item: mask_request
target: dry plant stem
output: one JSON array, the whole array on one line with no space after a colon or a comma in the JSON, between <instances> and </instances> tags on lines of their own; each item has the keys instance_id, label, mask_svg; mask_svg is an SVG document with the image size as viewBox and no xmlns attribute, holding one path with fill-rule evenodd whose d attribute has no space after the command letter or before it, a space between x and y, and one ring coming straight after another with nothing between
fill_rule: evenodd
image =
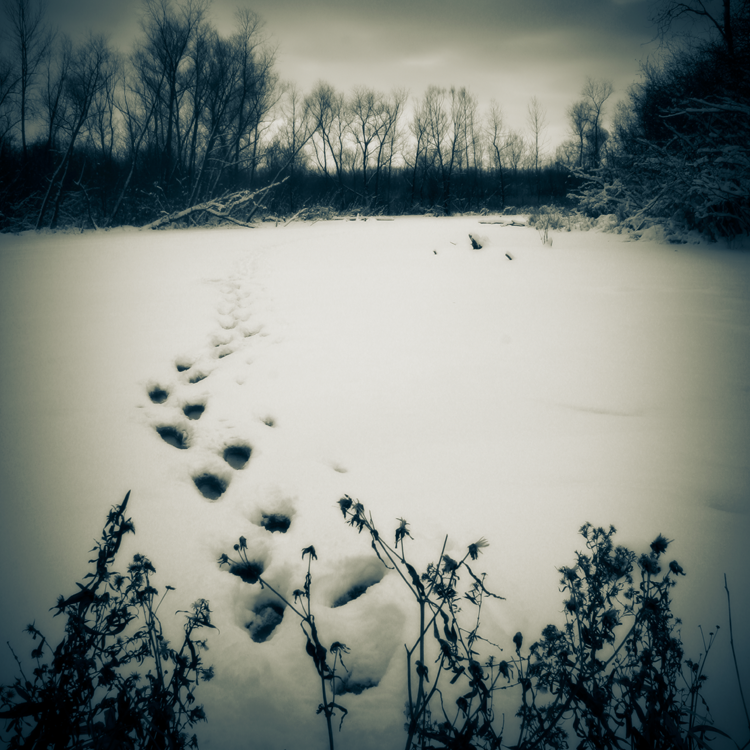
<instances>
[{"instance_id":1,"label":"dry plant stem","mask_svg":"<svg viewBox=\"0 0 750 750\"><path fill-rule=\"evenodd\" d=\"M737 679L740 694L746 719L748 726L750 732L750 716L745 698L740 675L733 638L733 630L731 608L730 592L728 588L726 573L724 576L725 589L727 597L730 638L730 643ZM743 746L744 747L750 746L750 740Z\"/></svg>"},{"instance_id":2,"label":"dry plant stem","mask_svg":"<svg viewBox=\"0 0 750 750\"><path fill-rule=\"evenodd\" d=\"M306 585L308 600L308 611L303 607L301 612L296 608L279 592L270 585L259 575L258 580L262 587L266 587L270 590L293 611L299 616L301 620L300 625L308 640L313 642L316 646L320 645L313 616L310 614L311 604L310 560L309 558ZM321 681L321 686L323 701L323 709L326 720L329 743L330 750L334 750L334 738L331 719L332 715L332 710L329 705L324 675L319 668L318 671ZM310 630L309 634L305 629L304 624L307 623Z\"/></svg>"},{"instance_id":3,"label":"dry plant stem","mask_svg":"<svg viewBox=\"0 0 750 750\"><path fill-rule=\"evenodd\" d=\"M306 652L312 659L321 681L321 690L323 701L318 708L318 713L323 713L326 720L329 744L329 750L334 750L334 739L332 719L337 708L342 714L342 721L347 712L345 708L335 702L336 694L335 682L337 678L336 669L339 659L344 667L341 651L347 652L346 645L335 641L330 650L334 657L333 669L327 663L327 651L320 642L311 605L311 592L312 584L311 567L312 559L318 559L313 546L302 550L302 557L308 556L308 566L303 590L295 590L294 595L294 602L300 601L299 609L257 573L248 583L259 583L262 589L266 587L282 602L300 618L300 626L306 638ZM248 565L247 542L244 537L240 537L239 543L233 546L239 554L241 564ZM219 558L219 565L237 563L225 554ZM332 697L329 702L326 680L331 680Z\"/></svg>"}]
</instances>

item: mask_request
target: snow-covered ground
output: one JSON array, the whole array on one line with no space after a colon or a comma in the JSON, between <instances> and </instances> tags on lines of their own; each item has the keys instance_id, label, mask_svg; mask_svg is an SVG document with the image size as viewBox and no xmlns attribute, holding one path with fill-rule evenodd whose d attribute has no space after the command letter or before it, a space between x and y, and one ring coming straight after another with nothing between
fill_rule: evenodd
<instances>
[{"instance_id":1,"label":"snow-covered ground","mask_svg":"<svg viewBox=\"0 0 750 750\"><path fill-rule=\"evenodd\" d=\"M0 235L0 602L0 683L16 674L6 640L27 654L27 621L56 636L61 625L46 610L87 571L88 553L109 509L132 489L129 511L138 529L121 553L119 568L138 550L154 561L157 585L175 585L159 614L176 637L182 621L170 615L200 597L209 599L219 631L211 633L208 657L218 676L198 692L210 720L198 730L202 748L289 750L327 746L316 679L297 621L288 613L267 642L255 643L246 630L262 594L216 564L242 534L270 580L288 593L303 583L302 547L315 544L314 604L322 640L346 642L354 680L378 685L340 700L350 711L338 740L341 748L383 750L403 743L404 643L413 639L414 614L406 593L391 575L345 606L331 606L346 590L373 577L370 543L345 525L336 501L345 493L362 500L389 537L400 515L411 524L415 562L437 559L446 532L455 555L483 535L491 542L480 558L492 589L507 599L486 612L487 636L506 645L519 629L529 644L547 622L561 620L557 567L573 562L582 523L617 526L619 541L643 552L659 532L675 540L669 551L687 571L674 595L691 655L700 652L699 627L722 629L708 668L717 724L739 732L741 708L731 668L723 574L729 577L740 668L750 677L750 251L705 245L672 245L598 232L555 232L549 248L534 229L480 223L477 217L339 221L244 228L153 232L125 229L110 232ZM207 473L228 484L216 500L205 498L193 481ZM272 533L261 525L264 513L291 517L288 533ZM235 468L222 457L231 446L252 449L245 468ZM156 431L167 426L186 434L188 447L180 451ZM148 397L156 386L169 394L162 404ZM200 419L189 419L184 408L204 405ZM472 250L469 233L484 246Z\"/></svg>"}]
</instances>

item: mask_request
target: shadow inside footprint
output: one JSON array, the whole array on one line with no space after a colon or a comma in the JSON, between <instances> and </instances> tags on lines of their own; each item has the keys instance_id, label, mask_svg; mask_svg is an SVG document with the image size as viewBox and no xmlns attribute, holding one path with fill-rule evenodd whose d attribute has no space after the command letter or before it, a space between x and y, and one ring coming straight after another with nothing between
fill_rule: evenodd
<instances>
[{"instance_id":1,"label":"shadow inside footprint","mask_svg":"<svg viewBox=\"0 0 750 750\"><path fill-rule=\"evenodd\" d=\"M332 608L341 607L359 598L372 586L380 582L385 574L386 570L378 559L369 559L355 560L349 561L349 575L343 577L338 586L338 592L333 594Z\"/></svg>"},{"instance_id":2,"label":"shadow inside footprint","mask_svg":"<svg viewBox=\"0 0 750 750\"><path fill-rule=\"evenodd\" d=\"M237 470L243 469L249 460L252 450L249 446L243 445L236 445L225 448L223 456L224 460L233 468Z\"/></svg>"},{"instance_id":3,"label":"shadow inside footprint","mask_svg":"<svg viewBox=\"0 0 750 750\"><path fill-rule=\"evenodd\" d=\"M189 383L193 384L201 381L208 377L209 376L205 373L198 372L189 379Z\"/></svg>"},{"instance_id":4,"label":"shadow inside footprint","mask_svg":"<svg viewBox=\"0 0 750 750\"><path fill-rule=\"evenodd\" d=\"M205 406L201 404L191 404L185 406L183 410L186 417L192 420L199 420L205 410Z\"/></svg>"},{"instance_id":5,"label":"shadow inside footprint","mask_svg":"<svg viewBox=\"0 0 750 750\"><path fill-rule=\"evenodd\" d=\"M183 450L189 448L188 436L181 430L172 426L165 425L155 427L157 432L165 442L172 446Z\"/></svg>"},{"instance_id":6,"label":"shadow inside footprint","mask_svg":"<svg viewBox=\"0 0 750 750\"><path fill-rule=\"evenodd\" d=\"M167 391L157 386L150 390L148 394L152 402L158 404L164 403L167 399L169 395Z\"/></svg>"},{"instance_id":7,"label":"shadow inside footprint","mask_svg":"<svg viewBox=\"0 0 750 750\"><path fill-rule=\"evenodd\" d=\"M212 474L205 473L193 478L194 483L203 496L207 499L213 501L218 499L227 490L227 483L220 478Z\"/></svg>"},{"instance_id":8,"label":"shadow inside footprint","mask_svg":"<svg viewBox=\"0 0 750 750\"><path fill-rule=\"evenodd\" d=\"M245 627L247 628L253 641L259 643L266 642L271 636L278 625L282 622L284 611L283 605L280 602L274 601L257 605L253 609L254 619L247 623Z\"/></svg>"},{"instance_id":9,"label":"shadow inside footprint","mask_svg":"<svg viewBox=\"0 0 750 750\"><path fill-rule=\"evenodd\" d=\"M271 532L275 532L286 533L290 527L291 523L291 519L286 515L278 513L273 513L269 514L263 513L261 519L260 526Z\"/></svg>"},{"instance_id":10,"label":"shadow inside footprint","mask_svg":"<svg viewBox=\"0 0 750 750\"><path fill-rule=\"evenodd\" d=\"M351 674L347 674L337 685L337 694L341 695L348 694L358 695L366 690L379 685L379 680L372 679L356 680L352 678Z\"/></svg>"}]
</instances>

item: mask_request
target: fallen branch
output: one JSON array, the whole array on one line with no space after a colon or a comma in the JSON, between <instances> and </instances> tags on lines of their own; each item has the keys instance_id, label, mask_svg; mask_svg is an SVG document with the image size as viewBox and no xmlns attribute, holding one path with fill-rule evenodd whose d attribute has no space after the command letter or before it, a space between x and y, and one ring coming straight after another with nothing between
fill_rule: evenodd
<instances>
[{"instance_id":1,"label":"fallen branch","mask_svg":"<svg viewBox=\"0 0 750 750\"><path fill-rule=\"evenodd\" d=\"M170 214L165 215L143 227L145 229L155 229L170 223L181 220L195 213L204 212L225 220L251 229L254 225L231 216L232 212L250 202L254 204L255 208L252 213L258 208L258 203L254 200L256 196L265 194L271 189L285 182L289 177L284 178L265 187L251 192L246 190L236 192L219 199L213 199Z\"/></svg>"}]
</instances>

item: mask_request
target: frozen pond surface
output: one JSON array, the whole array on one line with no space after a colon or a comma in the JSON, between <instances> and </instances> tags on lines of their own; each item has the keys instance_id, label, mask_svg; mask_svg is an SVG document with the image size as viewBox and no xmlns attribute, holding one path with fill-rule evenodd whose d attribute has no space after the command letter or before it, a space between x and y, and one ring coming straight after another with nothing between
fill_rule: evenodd
<instances>
[{"instance_id":1,"label":"frozen pond surface","mask_svg":"<svg viewBox=\"0 0 750 750\"><path fill-rule=\"evenodd\" d=\"M313 571L321 639L347 643L354 679L379 685L341 700L349 711L338 746L366 750L402 746L404 642L412 640L413 612L397 581L387 575L356 599L335 607L351 588L378 579L367 540L345 526L336 502L345 493L362 500L389 537L401 515L411 523L414 562L436 559L446 532L455 555L483 535L491 542L481 559L492 589L507 599L487 612L487 628L508 648L517 629L531 642L547 622L561 620L557 567L573 562L582 523L617 526L619 541L643 552L659 532L675 541L669 552L687 570L674 595L689 654L699 655L698 625L723 628L708 667L717 725L740 728L740 709L730 665L723 573L732 588L735 640L746 680L750 671L750 544L750 252L707 245L667 245L596 232L555 232L549 248L533 229L479 223L478 217L323 222L253 229L0 235L0 443L1 479L0 532L2 683L15 674L5 640L27 653L26 622L55 635L47 610L81 578L108 509L132 489L129 511L138 530L120 553L121 570L136 550L150 557L157 570L156 586L175 585L159 614L176 636L180 621L170 615L200 597L209 599L219 633L211 634L208 656L218 676L198 692L210 721L198 730L202 748L323 748L327 742L316 680L297 622L285 615L266 642L254 642L246 626L267 603L258 590L218 567L216 559L243 535L271 581L290 592L304 582L300 549L314 543L319 559ZM469 233L484 246L473 251Z\"/></svg>"}]
</instances>

